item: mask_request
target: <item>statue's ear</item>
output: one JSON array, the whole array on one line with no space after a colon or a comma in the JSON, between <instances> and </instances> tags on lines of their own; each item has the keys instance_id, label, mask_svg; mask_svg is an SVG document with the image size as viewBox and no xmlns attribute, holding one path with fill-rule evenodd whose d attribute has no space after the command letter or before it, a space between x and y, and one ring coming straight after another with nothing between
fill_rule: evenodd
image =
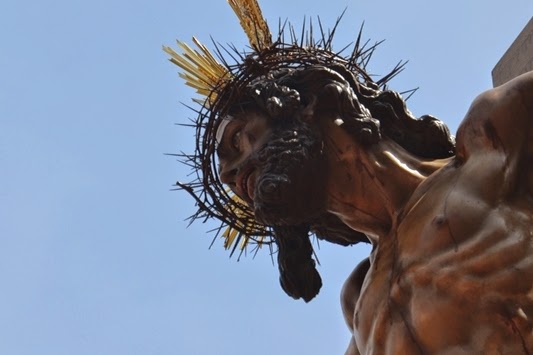
<instances>
[{"instance_id":1,"label":"statue's ear","mask_svg":"<svg viewBox=\"0 0 533 355\"><path fill-rule=\"evenodd\" d=\"M315 118L314 116L317 99L315 95L312 95L309 102L303 109L301 112L301 120L305 122L312 122Z\"/></svg>"}]
</instances>

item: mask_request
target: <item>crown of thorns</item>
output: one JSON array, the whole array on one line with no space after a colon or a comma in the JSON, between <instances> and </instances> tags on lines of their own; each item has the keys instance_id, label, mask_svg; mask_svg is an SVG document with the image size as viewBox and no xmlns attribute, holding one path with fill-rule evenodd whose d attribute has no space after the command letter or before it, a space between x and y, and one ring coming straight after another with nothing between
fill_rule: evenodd
<instances>
[{"instance_id":1,"label":"crown of thorns","mask_svg":"<svg viewBox=\"0 0 533 355\"><path fill-rule=\"evenodd\" d=\"M204 98L193 98L200 108L190 108L197 112L197 117L185 126L191 126L196 132L196 148L193 154L176 154L184 164L191 167L194 178L189 182L177 182L178 189L186 190L196 201L197 211L190 217L190 224L196 220L206 221L213 218L222 222L216 230L215 240L220 234L225 240L224 246L233 253L238 247L242 252L252 241L258 246L272 243L274 235L272 228L257 222L249 206L220 182L217 167L216 147L217 143L216 134L218 127L232 106L236 104L253 81L276 71L289 68L294 69L303 68L315 65L334 66L341 66L352 73L361 84L374 88L385 89L387 82L402 70L405 63L400 62L386 75L376 81L366 72L366 67L379 42L372 45L361 41L362 26L354 43L347 46L336 52L332 49L332 42L338 25L344 13L337 19L333 28L325 32L318 17L318 36L313 30L313 23L303 24L301 31L296 32L293 26L287 22L279 24L278 38L273 41L267 24L262 15L256 0L228 0L237 15L250 43L250 49L242 52L231 46L226 48L214 42L215 56L210 52L208 48L193 37L197 50L180 41L176 42L183 52L178 53L169 47L162 47L171 57L170 61L184 70L179 75ZM231 58L232 63L228 63L227 57ZM351 46L351 51L344 55Z\"/></svg>"}]
</instances>

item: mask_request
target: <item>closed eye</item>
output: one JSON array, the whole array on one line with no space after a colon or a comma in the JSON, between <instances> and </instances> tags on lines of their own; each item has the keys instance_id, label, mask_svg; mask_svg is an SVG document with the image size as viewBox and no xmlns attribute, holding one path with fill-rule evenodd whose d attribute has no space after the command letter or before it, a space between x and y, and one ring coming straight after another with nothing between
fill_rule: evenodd
<instances>
[{"instance_id":1,"label":"closed eye","mask_svg":"<svg viewBox=\"0 0 533 355\"><path fill-rule=\"evenodd\" d=\"M232 148L238 151L240 150L241 140L241 135L242 131L241 129L237 129L233 134L231 138L231 144Z\"/></svg>"}]
</instances>

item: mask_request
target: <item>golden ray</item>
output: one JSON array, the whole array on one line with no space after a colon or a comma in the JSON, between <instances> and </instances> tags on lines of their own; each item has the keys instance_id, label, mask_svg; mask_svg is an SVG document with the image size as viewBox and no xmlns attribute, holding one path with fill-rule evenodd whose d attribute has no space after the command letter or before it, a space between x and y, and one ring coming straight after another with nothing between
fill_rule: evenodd
<instances>
[{"instance_id":1,"label":"golden ray","mask_svg":"<svg viewBox=\"0 0 533 355\"><path fill-rule=\"evenodd\" d=\"M240 21L241 26L248 37L250 44L255 50L259 51L269 47L272 45L272 37L266 21L263 17L261 10L256 0L228 0L228 2L238 17Z\"/></svg>"},{"instance_id":2,"label":"golden ray","mask_svg":"<svg viewBox=\"0 0 533 355\"><path fill-rule=\"evenodd\" d=\"M217 61L209 49L194 37L192 39L198 50L192 48L184 42L177 41L178 46L184 53L178 53L173 49L163 45L163 50L170 55L170 61L185 71L179 74L185 81L187 85L196 89L197 93L208 98L207 102L201 99L193 99L193 101L210 106L216 100L217 92L215 89L220 87L221 82L231 79L231 75L226 67ZM261 10L256 0L228 0L230 5L240 20L241 25L249 40L251 46L258 51L269 47L272 43L271 35L267 24L262 15Z\"/></svg>"},{"instance_id":3,"label":"golden ray","mask_svg":"<svg viewBox=\"0 0 533 355\"><path fill-rule=\"evenodd\" d=\"M230 198L233 202L225 206L240 219L237 223L237 228L229 226L223 231L222 237L224 240L224 248L227 249L231 248L234 243L238 238L240 236L242 236L240 247L241 250L244 250L248 244L253 231L252 227L250 225L246 225L241 222L244 218L246 214L246 212L238 206L246 204L242 199L241 199L235 194L233 194L228 188L227 192L232 194ZM262 245L264 238L259 236L256 241L260 247Z\"/></svg>"},{"instance_id":4,"label":"golden ray","mask_svg":"<svg viewBox=\"0 0 533 355\"><path fill-rule=\"evenodd\" d=\"M226 80L230 78L230 74L225 66L218 62L208 49L193 36L193 41L199 50L194 50L185 43L177 40L178 45L184 53L180 54L173 49L163 45L163 50L171 56L170 61L185 71L178 75L185 80L187 85L196 89L197 93L208 98L211 103L216 99L216 93L214 90L222 80ZM203 102L200 100L196 99L195 102Z\"/></svg>"}]
</instances>

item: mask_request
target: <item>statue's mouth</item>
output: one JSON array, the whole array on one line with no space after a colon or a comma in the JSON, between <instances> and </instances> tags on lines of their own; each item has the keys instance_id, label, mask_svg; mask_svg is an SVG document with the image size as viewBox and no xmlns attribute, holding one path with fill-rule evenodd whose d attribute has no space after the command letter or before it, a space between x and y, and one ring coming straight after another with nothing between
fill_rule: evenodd
<instances>
[{"instance_id":1,"label":"statue's mouth","mask_svg":"<svg viewBox=\"0 0 533 355\"><path fill-rule=\"evenodd\" d=\"M255 193L255 184L257 173L257 169L254 167L247 167L238 175L237 184L237 194L245 201L251 206L253 206L253 201Z\"/></svg>"}]
</instances>

